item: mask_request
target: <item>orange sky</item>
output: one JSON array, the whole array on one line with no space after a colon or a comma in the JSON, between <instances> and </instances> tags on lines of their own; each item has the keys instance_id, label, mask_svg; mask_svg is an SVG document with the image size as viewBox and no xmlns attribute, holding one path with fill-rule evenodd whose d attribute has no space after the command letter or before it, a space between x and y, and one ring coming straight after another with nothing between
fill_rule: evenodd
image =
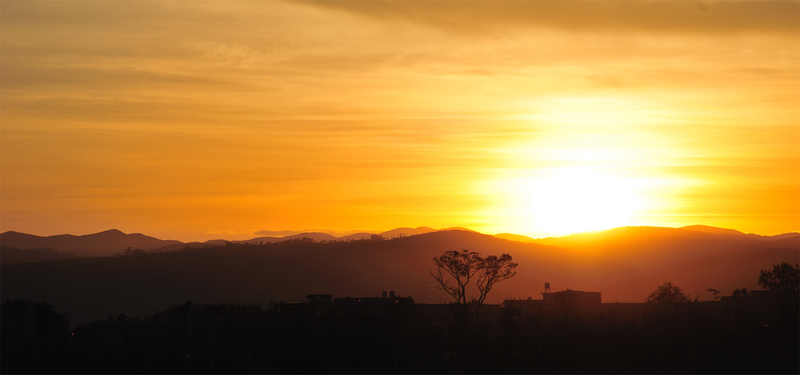
<instances>
[{"instance_id":1,"label":"orange sky","mask_svg":"<svg viewBox=\"0 0 800 375\"><path fill-rule=\"evenodd\" d=\"M487 233L510 232L538 237L627 225L681 226L700 223L767 235L800 230L800 2L643 1L372 2L6 1L0 2L0 228L41 235L92 233L112 228L177 240L246 239L258 231L380 231L402 226L466 227Z\"/></svg>"}]
</instances>

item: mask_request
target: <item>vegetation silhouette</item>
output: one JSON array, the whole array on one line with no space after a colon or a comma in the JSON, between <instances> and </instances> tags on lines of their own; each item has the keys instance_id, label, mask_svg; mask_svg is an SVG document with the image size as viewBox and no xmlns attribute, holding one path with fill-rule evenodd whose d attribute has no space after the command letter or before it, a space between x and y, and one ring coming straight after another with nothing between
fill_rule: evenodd
<instances>
[{"instance_id":1,"label":"vegetation silhouette","mask_svg":"<svg viewBox=\"0 0 800 375\"><path fill-rule=\"evenodd\" d=\"M34 302L30 300L7 300L0 306L0 316L2 320L2 373L60 373L60 367L68 359L69 327L67 319L50 304L43 302Z\"/></svg>"},{"instance_id":2,"label":"vegetation silhouette","mask_svg":"<svg viewBox=\"0 0 800 375\"><path fill-rule=\"evenodd\" d=\"M4 245L0 246L0 264L6 265L10 265L22 263L28 263L71 258L77 257L73 252L64 252L50 248L41 248L21 249Z\"/></svg>"},{"instance_id":3,"label":"vegetation silhouette","mask_svg":"<svg viewBox=\"0 0 800 375\"><path fill-rule=\"evenodd\" d=\"M451 307L455 317L465 327L468 323L467 312L473 305L475 309L475 325L480 319L480 309L494 285L498 282L511 278L516 274L515 270L518 264L513 262L510 254L504 254L500 256L490 255L483 257L479 253L464 249L460 252L455 250L447 251L442 255L433 258L437 271L429 271L439 289L443 290L455 300ZM479 292L477 299L473 298L469 303L467 299L467 288L474 277L477 278L476 284Z\"/></svg>"},{"instance_id":4,"label":"vegetation silhouette","mask_svg":"<svg viewBox=\"0 0 800 375\"><path fill-rule=\"evenodd\" d=\"M793 266L785 262L773 266L772 270L762 270L758 283L769 292L769 298L768 302L771 306L770 310L774 312L773 320L777 322L779 326L786 327L786 331L796 332L800 330L800 265ZM787 344L794 343L794 336L788 333L783 337Z\"/></svg>"},{"instance_id":5,"label":"vegetation silhouette","mask_svg":"<svg viewBox=\"0 0 800 375\"><path fill-rule=\"evenodd\" d=\"M665 330L671 329L677 322L678 316L681 309L686 307L686 303L690 302L689 296L684 293L680 287L674 285L670 282L666 282L661 285L647 297L646 302L652 307L652 312L651 317L657 326Z\"/></svg>"},{"instance_id":6,"label":"vegetation silhouette","mask_svg":"<svg viewBox=\"0 0 800 375\"><path fill-rule=\"evenodd\" d=\"M796 293L800 284L800 265L796 265L792 266L785 262L783 262L777 265L774 265L772 270L761 270L761 274L759 278L758 284L768 290L780 293Z\"/></svg>"},{"instance_id":7,"label":"vegetation silhouette","mask_svg":"<svg viewBox=\"0 0 800 375\"><path fill-rule=\"evenodd\" d=\"M462 336L456 316L442 321L434 311L437 306L411 303L396 304L393 297L374 299L387 302L385 310L364 309L351 298L341 307L335 301L326 309L296 309L291 312L257 308L244 304L199 304L189 301L144 318L111 314L110 318L80 325L69 334L64 316L47 303L8 299L2 307L2 373L349 373L453 373L521 372L574 373L797 373L800 369L797 322L785 319L780 297L783 291L796 291L800 287L792 269L780 264L765 272L765 290L736 289L731 295L710 301L691 300L679 286L669 282L659 285L642 303L614 303L580 306L572 291L555 293L553 308L528 308L526 304L505 303ZM146 259L151 254L119 258Z\"/></svg>"},{"instance_id":8,"label":"vegetation silhouette","mask_svg":"<svg viewBox=\"0 0 800 375\"><path fill-rule=\"evenodd\" d=\"M510 253L519 264L516 276L494 286L485 303L497 304L508 298L533 294L532 286L547 281L577 289L591 288L602 292L605 301L641 302L657 285L669 280L686 287L686 294L694 295L712 286L728 296L735 288L756 286L759 271L782 261L800 262L800 242L772 248L774 241L754 241L746 238L740 243L725 235L670 229L664 232L680 234L678 243L667 237L656 238L694 251L676 251L674 256L660 250L653 253L661 262L636 263L640 256L629 258L604 248L575 250L532 243L515 242L473 232L457 231L435 232L380 241L322 242L299 239L275 243L254 244L228 243L196 248L186 246L166 252L151 249L140 255L62 259L45 262L3 265L0 271L0 294L4 298L46 301L71 314L71 327L123 312L131 317L149 315L179 301L189 300L205 302L243 302L296 301L311 293L325 293L341 296L372 296L377 291L394 289L427 303L444 303L449 296L430 286L431 259L442 254L442 248L492 249L497 253ZM724 256L712 255L717 251L703 252L695 242L715 248L731 244L732 251ZM663 246L642 240L640 247ZM649 228L642 237L649 238Z\"/></svg>"}]
</instances>

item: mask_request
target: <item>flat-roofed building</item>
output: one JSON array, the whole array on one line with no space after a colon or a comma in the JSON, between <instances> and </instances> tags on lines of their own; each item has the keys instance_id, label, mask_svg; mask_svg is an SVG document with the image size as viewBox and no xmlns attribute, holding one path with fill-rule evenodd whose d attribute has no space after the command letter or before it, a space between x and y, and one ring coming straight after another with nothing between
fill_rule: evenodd
<instances>
[{"instance_id":1,"label":"flat-roofed building","mask_svg":"<svg viewBox=\"0 0 800 375\"><path fill-rule=\"evenodd\" d=\"M554 305L560 296L566 296L567 293L571 293L579 306L589 306L601 304L601 292L590 292L569 290L551 293L542 293L543 297L543 303L546 305Z\"/></svg>"}]
</instances>

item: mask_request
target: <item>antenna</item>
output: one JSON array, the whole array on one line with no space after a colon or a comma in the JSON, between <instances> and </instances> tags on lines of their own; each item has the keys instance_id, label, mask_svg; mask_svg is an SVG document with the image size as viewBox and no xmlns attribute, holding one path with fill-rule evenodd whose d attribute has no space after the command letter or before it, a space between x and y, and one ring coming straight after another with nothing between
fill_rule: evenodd
<instances>
[{"instance_id":1,"label":"antenna","mask_svg":"<svg viewBox=\"0 0 800 375\"><path fill-rule=\"evenodd\" d=\"M548 282L546 282L545 285L545 289L544 293L551 293L550 283Z\"/></svg>"}]
</instances>

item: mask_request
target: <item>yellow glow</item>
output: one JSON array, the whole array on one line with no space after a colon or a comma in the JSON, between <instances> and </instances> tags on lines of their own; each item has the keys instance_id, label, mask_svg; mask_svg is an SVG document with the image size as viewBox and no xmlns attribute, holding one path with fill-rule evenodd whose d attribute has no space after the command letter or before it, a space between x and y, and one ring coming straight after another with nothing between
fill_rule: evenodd
<instances>
[{"instance_id":1,"label":"yellow glow","mask_svg":"<svg viewBox=\"0 0 800 375\"><path fill-rule=\"evenodd\" d=\"M677 226L703 224L765 234L800 230L800 39L796 2L709 2L707 13L688 2L621 2L600 0L571 5L549 1L383 2L184 1L48 2L0 1L2 124L0 128L0 228L42 235L94 233L112 228L178 240L248 239L256 232L326 228L339 233L367 227L374 231L406 226L465 227L488 233L511 232L536 237L624 225Z\"/></svg>"},{"instance_id":2,"label":"yellow glow","mask_svg":"<svg viewBox=\"0 0 800 375\"><path fill-rule=\"evenodd\" d=\"M520 212L530 218L541 231L560 234L600 229L632 224L633 215L642 209L644 199L636 193L643 183L636 180L610 176L599 171L581 167L558 168L551 172L545 172L545 177L519 182Z\"/></svg>"},{"instance_id":3,"label":"yellow glow","mask_svg":"<svg viewBox=\"0 0 800 375\"><path fill-rule=\"evenodd\" d=\"M638 126L669 122L669 114L674 114L675 110L667 111L653 109L654 103L631 95L622 96L618 95L563 96L547 97L539 99L528 105L534 112L520 117L526 120L538 123L545 123L561 127L565 126L576 129L610 129L629 128Z\"/></svg>"},{"instance_id":4,"label":"yellow glow","mask_svg":"<svg viewBox=\"0 0 800 375\"><path fill-rule=\"evenodd\" d=\"M638 225L646 214L656 209L662 209L666 199L658 199L658 192L663 192L668 185L674 188L682 183L661 178L629 177L620 175L601 167L582 165L570 165L533 170L530 177L513 177L492 181L482 186L490 195L497 197L495 204L485 215L497 218L503 223L497 230L512 228L517 233L528 233L539 236L568 234L576 232L598 230L627 225Z\"/></svg>"}]
</instances>

